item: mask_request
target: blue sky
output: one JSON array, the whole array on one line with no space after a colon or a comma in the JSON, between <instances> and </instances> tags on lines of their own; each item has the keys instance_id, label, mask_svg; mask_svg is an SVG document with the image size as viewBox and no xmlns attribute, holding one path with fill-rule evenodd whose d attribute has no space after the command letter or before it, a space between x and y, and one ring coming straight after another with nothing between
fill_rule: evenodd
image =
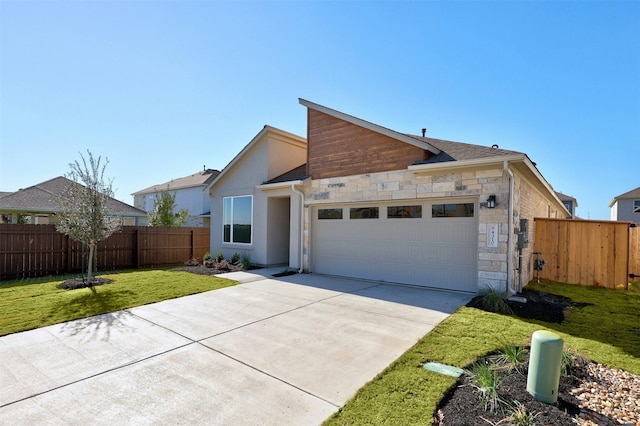
<instances>
[{"instance_id":1,"label":"blue sky","mask_svg":"<svg viewBox=\"0 0 640 426\"><path fill-rule=\"evenodd\" d=\"M426 126L428 136L526 152L554 189L577 198L579 217L608 220L611 198L640 186L640 1L512 1L337 2L99 1L0 1L0 191L14 191L69 172L69 165L88 149L95 155L110 159L106 174L112 178L117 199L133 204L132 192L207 168L222 169L265 124L306 136L306 109L297 102L300 97L401 132L418 134Z\"/></svg>"}]
</instances>

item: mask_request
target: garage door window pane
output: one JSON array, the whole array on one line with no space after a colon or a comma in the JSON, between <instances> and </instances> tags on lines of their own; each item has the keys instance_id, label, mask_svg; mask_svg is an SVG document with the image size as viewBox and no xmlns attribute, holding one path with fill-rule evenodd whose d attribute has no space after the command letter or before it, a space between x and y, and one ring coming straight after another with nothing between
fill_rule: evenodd
<instances>
[{"instance_id":1,"label":"garage door window pane","mask_svg":"<svg viewBox=\"0 0 640 426\"><path fill-rule=\"evenodd\" d=\"M413 205L411 206L391 206L387 207L387 218L422 218L422 205Z\"/></svg>"},{"instance_id":2,"label":"garage door window pane","mask_svg":"<svg viewBox=\"0 0 640 426\"><path fill-rule=\"evenodd\" d=\"M432 205L432 217L474 217L474 203L458 203L456 204L436 204Z\"/></svg>"},{"instance_id":3,"label":"garage door window pane","mask_svg":"<svg viewBox=\"0 0 640 426\"><path fill-rule=\"evenodd\" d=\"M379 207L365 207L363 208L350 208L350 219L375 219L379 218Z\"/></svg>"},{"instance_id":4,"label":"garage door window pane","mask_svg":"<svg viewBox=\"0 0 640 426\"><path fill-rule=\"evenodd\" d=\"M341 208L338 208L334 209L319 209L318 212L318 218L319 220L330 219L342 219L343 217L343 213Z\"/></svg>"}]
</instances>

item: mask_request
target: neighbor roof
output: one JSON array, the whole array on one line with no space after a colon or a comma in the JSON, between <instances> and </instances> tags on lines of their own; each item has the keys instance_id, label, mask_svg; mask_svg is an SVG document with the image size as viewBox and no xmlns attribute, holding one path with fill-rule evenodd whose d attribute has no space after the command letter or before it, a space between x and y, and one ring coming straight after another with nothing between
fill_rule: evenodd
<instances>
[{"instance_id":1,"label":"neighbor roof","mask_svg":"<svg viewBox=\"0 0 640 426\"><path fill-rule=\"evenodd\" d=\"M74 183L72 180L60 176L10 194L0 198L0 210L9 210L47 212L55 212L60 210L56 202L56 198L61 195L68 185ZM147 216L145 212L111 197L107 207L109 214L141 216Z\"/></svg>"},{"instance_id":2,"label":"neighbor roof","mask_svg":"<svg viewBox=\"0 0 640 426\"><path fill-rule=\"evenodd\" d=\"M176 179L172 179L171 181L160 184L154 185L145 189L133 193L132 195L139 195L159 192L159 191L183 189L185 188L209 185L220 173L220 171L212 169L206 169L188 176Z\"/></svg>"},{"instance_id":3,"label":"neighbor roof","mask_svg":"<svg viewBox=\"0 0 640 426\"><path fill-rule=\"evenodd\" d=\"M613 198L613 199L609 205L610 208L614 205L617 200L624 199L640 199L640 187L639 187L632 190L617 196Z\"/></svg>"}]
</instances>

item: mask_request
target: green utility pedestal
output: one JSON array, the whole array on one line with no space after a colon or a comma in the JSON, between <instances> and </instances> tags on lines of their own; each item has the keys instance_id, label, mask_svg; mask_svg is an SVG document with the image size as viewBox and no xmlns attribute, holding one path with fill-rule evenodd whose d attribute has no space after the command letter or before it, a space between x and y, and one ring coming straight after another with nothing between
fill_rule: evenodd
<instances>
[{"instance_id":1,"label":"green utility pedestal","mask_svg":"<svg viewBox=\"0 0 640 426\"><path fill-rule=\"evenodd\" d=\"M533 333L531 346L527 384L527 391L537 400L546 403L552 404L556 402L557 398L561 368L563 345L563 341L557 334L547 331L541 330Z\"/></svg>"}]
</instances>

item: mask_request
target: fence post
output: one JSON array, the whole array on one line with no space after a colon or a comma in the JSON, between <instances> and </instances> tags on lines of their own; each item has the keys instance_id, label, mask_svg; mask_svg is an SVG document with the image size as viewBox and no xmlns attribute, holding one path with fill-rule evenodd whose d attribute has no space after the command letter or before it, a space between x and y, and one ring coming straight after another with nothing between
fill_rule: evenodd
<instances>
[{"instance_id":1,"label":"fence post","mask_svg":"<svg viewBox=\"0 0 640 426\"><path fill-rule=\"evenodd\" d=\"M194 230L191 230L190 233L190 242L191 248L190 259L194 257L195 248L194 247Z\"/></svg>"},{"instance_id":2,"label":"fence post","mask_svg":"<svg viewBox=\"0 0 640 426\"><path fill-rule=\"evenodd\" d=\"M67 273L71 273L71 267L72 263L71 258L72 254L71 241L69 236L65 234L64 239L64 241L66 245L66 262L65 268L64 268Z\"/></svg>"},{"instance_id":3,"label":"fence post","mask_svg":"<svg viewBox=\"0 0 640 426\"><path fill-rule=\"evenodd\" d=\"M140 246L139 237L140 231L137 227L135 230L134 236L135 252L135 268L138 269L140 268Z\"/></svg>"}]
</instances>

